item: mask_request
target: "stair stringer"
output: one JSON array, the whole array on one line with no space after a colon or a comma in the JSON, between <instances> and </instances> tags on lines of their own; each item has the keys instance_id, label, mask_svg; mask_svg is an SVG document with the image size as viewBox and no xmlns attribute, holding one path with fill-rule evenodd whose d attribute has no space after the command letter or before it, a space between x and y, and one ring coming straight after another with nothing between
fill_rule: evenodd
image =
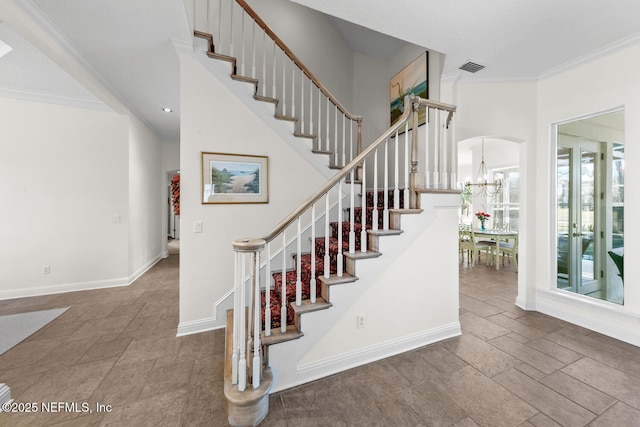
<instances>
[{"instance_id":1,"label":"stair stringer","mask_svg":"<svg viewBox=\"0 0 640 427\"><path fill-rule=\"evenodd\" d=\"M338 171L330 167L330 156L326 154L317 154L312 152L313 146L313 139L294 136L295 128L295 122L276 119L276 105L271 103L258 101L254 98L256 85L252 83L234 80L230 77L232 72L232 66L229 62L213 59L206 55L207 41L195 37L193 55L196 60L226 87L278 135L284 142L288 144L313 167L319 171L328 179L335 175Z\"/></svg>"},{"instance_id":2,"label":"stair stringer","mask_svg":"<svg viewBox=\"0 0 640 427\"><path fill-rule=\"evenodd\" d=\"M331 287L331 309L305 313L301 317L301 330L305 335L300 339L269 346L269 360L274 379L272 393L311 381L345 370L439 341L460 335L458 285L457 234L459 193L439 194L420 194L422 214L402 215L401 223L403 234L380 237L379 247L382 257L356 260L356 282ZM357 329L355 318L359 315L365 315L366 328Z\"/></svg>"}]
</instances>

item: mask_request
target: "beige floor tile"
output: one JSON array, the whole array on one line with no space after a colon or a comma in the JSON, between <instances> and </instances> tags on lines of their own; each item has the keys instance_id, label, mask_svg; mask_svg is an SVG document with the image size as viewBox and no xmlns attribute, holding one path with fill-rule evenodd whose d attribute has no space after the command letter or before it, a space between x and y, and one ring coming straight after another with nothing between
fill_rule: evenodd
<instances>
[{"instance_id":1,"label":"beige floor tile","mask_svg":"<svg viewBox=\"0 0 640 427\"><path fill-rule=\"evenodd\" d=\"M558 393L552 390L517 370L513 369L498 375L493 379L497 382L525 401L530 403L530 404L562 426L583 426L587 424L595 418L595 414L589 411Z\"/></svg>"},{"instance_id":2,"label":"beige floor tile","mask_svg":"<svg viewBox=\"0 0 640 427\"><path fill-rule=\"evenodd\" d=\"M505 336L502 336L487 342L500 349L523 362L547 374L549 374L565 366L565 364L551 357L528 346Z\"/></svg>"},{"instance_id":3,"label":"beige floor tile","mask_svg":"<svg viewBox=\"0 0 640 427\"><path fill-rule=\"evenodd\" d=\"M599 414L614 403L615 399L608 395L562 372L555 372L540 380L540 382L550 388L594 413Z\"/></svg>"},{"instance_id":4,"label":"beige floor tile","mask_svg":"<svg viewBox=\"0 0 640 427\"><path fill-rule=\"evenodd\" d=\"M470 334L465 334L457 338L446 341L443 346L470 365L477 369L485 375L491 377L507 370L515 366L520 362L515 358L480 339Z\"/></svg>"},{"instance_id":5,"label":"beige floor tile","mask_svg":"<svg viewBox=\"0 0 640 427\"><path fill-rule=\"evenodd\" d=\"M630 407L622 403L618 402L606 411L590 424L591 427L635 427L639 425L640 421L640 411Z\"/></svg>"},{"instance_id":6,"label":"beige floor tile","mask_svg":"<svg viewBox=\"0 0 640 427\"><path fill-rule=\"evenodd\" d=\"M487 320L473 313L468 312L460 316L460 321L463 331L468 332L485 341L508 334L512 331Z\"/></svg>"}]
</instances>

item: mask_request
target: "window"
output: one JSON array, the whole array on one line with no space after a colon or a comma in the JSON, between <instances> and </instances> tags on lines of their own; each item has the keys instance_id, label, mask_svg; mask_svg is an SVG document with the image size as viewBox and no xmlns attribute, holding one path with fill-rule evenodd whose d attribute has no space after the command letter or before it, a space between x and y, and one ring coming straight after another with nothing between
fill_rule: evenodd
<instances>
[{"instance_id":1,"label":"window","mask_svg":"<svg viewBox=\"0 0 640 427\"><path fill-rule=\"evenodd\" d=\"M510 230L517 231L519 224L519 174L518 167L508 167L493 170L493 177L502 180L502 187L501 191L491 198L489 202L492 217L495 224L502 224Z\"/></svg>"}]
</instances>

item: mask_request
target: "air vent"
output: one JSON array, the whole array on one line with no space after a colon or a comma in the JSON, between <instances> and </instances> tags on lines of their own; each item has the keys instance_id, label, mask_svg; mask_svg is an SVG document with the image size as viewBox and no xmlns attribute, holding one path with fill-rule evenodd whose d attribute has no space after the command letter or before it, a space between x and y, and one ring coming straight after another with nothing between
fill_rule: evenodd
<instances>
[{"instance_id":1,"label":"air vent","mask_svg":"<svg viewBox=\"0 0 640 427\"><path fill-rule=\"evenodd\" d=\"M486 67L483 66L472 62L467 62L466 64L462 65L459 69L473 73L475 73L480 70Z\"/></svg>"}]
</instances>

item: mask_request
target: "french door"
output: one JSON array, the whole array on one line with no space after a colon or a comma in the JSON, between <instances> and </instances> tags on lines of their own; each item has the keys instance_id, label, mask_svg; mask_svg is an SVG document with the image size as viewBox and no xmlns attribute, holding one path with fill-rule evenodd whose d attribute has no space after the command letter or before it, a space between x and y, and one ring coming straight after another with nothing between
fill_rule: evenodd
<instances>
[{"instance_id":1,"label":"french door","mask_svg":"<svg viewBox=\"0 0 640 427\"><path fill-rule=\"evenodd\" d=\"M603 162L603 149L601 143L583 140L573 137L559 137L557 152L557 242L558 246L557 267L558 274L557 287L580 294L599 294L603 292L604 284L603 266L606 254L603 236L602 208L604 199L602 172Z\"/></svg>"}]
</instances>

